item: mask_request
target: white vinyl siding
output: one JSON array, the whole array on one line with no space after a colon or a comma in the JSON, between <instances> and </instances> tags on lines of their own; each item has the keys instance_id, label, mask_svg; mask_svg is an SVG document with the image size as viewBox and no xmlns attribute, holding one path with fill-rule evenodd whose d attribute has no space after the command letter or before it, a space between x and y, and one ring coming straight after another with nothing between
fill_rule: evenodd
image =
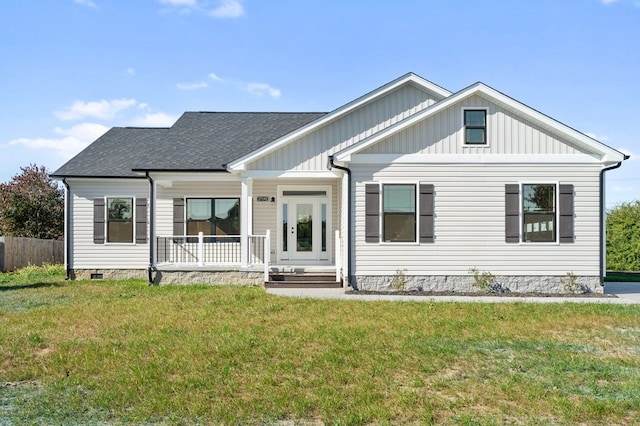
<instances>
[{"instance_id":1,"label":"white vinyl siding","mask_svg":"<svg viewBox=\"0 0 640 426\"><path fill-rule=\"evenodd\" d=\"M93 218L94 198L106 197L111 198L119 197L128 198L148 198L148 181L143 179L134 180L122 179L87 179L79 180L69 179L72 201L73 216L71 225L72 233L71 249L72 257L70 266L74 269L146 269L149 263L149 244L120 243L95 244L93 236ZM147 235L148 233L148 217L147 219Z\"/></svg>"},{"instance_id":2,"label":"white vinyl siding","mask_svg":"<svg viewBox=\"0 0 640 426\"><path fill-rule=\"evenodd\" d=\"M534 124L524 117L476 95L463 101L392 136L385 140L359 152L359 154L389 154L393 153L408 154L571 154L577 154L585 152L546 129ZM486 124L487 145L465 145L465 130L462 117L465 108L487 109Z\"/></svg>"},{"instance_id":3,"label":"white vinyl siding","mask_svg":"<svg viewBox=\"0 0 640 426\"><path fill-rule=\"evenodd\" d=\"M437 100L434 95L410 84L402 87L392 92L380 99L365 105L348 115L319 129L248 165L250 170L297 170L301 171L318 170L326 170L327 156L354 144L434 104Z\"/></svg>"},{"instance_id":4,"label":"white vinyl siding","mask_svg":"<svg viewBox=\"0 0 640 426\"><path fill-rule=\"evenodd\" d=\"M407 270L407 275L467 275L469 269L474 267L499 275L565 275L568 271L580 275L599 275L599 165L415 165L406 164L383 167L353 165L352 171L356 189L354 217L356 246L352 247L358 254L353 256L356 275L393 275L400 265ZM405 181L409 179L432 183L435 191L435 243L408 246L400 244L377 244L365 243L365 183L376 181L385 183ZM575 243L551 245L521 244L509 244L505 242L505 183L532 182L548 180L550 176L562 183L573 184L575 191Z\"/></svg>"}]
</instances>

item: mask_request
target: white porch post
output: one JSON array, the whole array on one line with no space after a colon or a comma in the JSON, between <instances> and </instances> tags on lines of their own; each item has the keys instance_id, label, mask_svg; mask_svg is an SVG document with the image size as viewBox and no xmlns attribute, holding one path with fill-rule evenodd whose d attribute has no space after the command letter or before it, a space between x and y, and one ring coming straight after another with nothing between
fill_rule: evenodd
<instances>
[{"instance_id":1,"label":"white porch post","mask_svg":"<svg viewBox=\"0 0 640 426\"><path fill-rule=\"evenodd\" d=\"M204 266L204 247L203 236L203 232L199 232L198 235L198 241L197 258L198 266Z\"/></svg>"},{"instance_id":2,"label":"white porch post","mask_svg":"<svg viewBox=\"0 0 640 426\"><path fill-rule=\"evenodd\" d=\"M336 278L336 282L340 282L341 278L342 262L342 256L340 232L341 231L337 230L335 232L335 255L334 253L335 258Z\"/></svg>"},{"instance_id":3,"label":"white porch post","mask_svg":"<svg viewBox=\"0 0 640 426\"><path fill-rule=\"evenodd\" d=\"M240 217L241 247L241 267L245 268L248 267L249 261L249 237L252 233L252 186L253 182L252 178L243 177L241 183Z\"/></svg>"},{"instance_id":4,"label":"white porch post","mask_svg":"<svg viewBox=\"0 0 640 426\"><path fill-rule=\"evenodd\" d=\"M267 282L269 281L269 275L270 253L270 231L268 228L266 231L264 242L264 253L263 257L264 265L264 281Z\"/></svg>"}]
</instances>

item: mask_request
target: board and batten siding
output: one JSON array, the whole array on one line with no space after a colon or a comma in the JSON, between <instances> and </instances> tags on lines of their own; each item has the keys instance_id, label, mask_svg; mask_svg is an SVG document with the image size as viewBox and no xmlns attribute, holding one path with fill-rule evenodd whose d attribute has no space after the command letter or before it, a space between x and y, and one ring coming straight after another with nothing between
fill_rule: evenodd
<instances>
[{"instance_id":1,"label":"board and batten siding","mask_svg":"<svg viewBox=\"0 0 640 426\"><path fill-rule=\"evenodd\" d=\"M247 166L249 170L292 170L301 171L326 170L328 156L370 136L434 104L438 99L431 93L409 83L381 98L363 106L345 116L290 143L286 146L255 161Z\"/></svg>"},{"instance_id":2,"label":"board and batten siding","mask_svg":"<svg viewBox=\"0 0 640 426\"><path fill-rule=\"evenodd\" d=\"M550 131L527 120L522 116L487 100L478 95L474 95L392 136L385 140L359 152L359 154L384 154L397 153L420 154L575 154L585 152ZM487 145L464 146L463 110L472 108L487 109Z\"/></svg>"},{"instance_id":3,"label":"board and batten siding","mask_svg":"<svg viewBox=\"0 0 640 426\"><path fill-rule=\"evenodd\" d=\"M173 198L241 198L241 181L213 181L197 182L191 181L187 182L175 181L169 188L165 187L159 182L156 187L156 220L155 227L157 236L173 236Z\"/></svg>"},{"instance_id":4,"label":"board and batten siding","mask_svg":"<svg viewBox=\"0 0 640 426\"><path fill-rule=\"evenodd\" d=\"M529 165L525 164L475 165L418 165L404 164L385 167L354 165L352 169L355 186L354 235L355 243L352 247L356 275L393 275L399 269L406 269L406 275L468 275L471 267L498 275L558 275L563 276L570 272L579 275L598 276L599 269L599 165ZM575 227L575 242L570 244L509 244L505 242L505 183L548 183L555 182L574 185ZM373 182L391 183L398 182L430 183L434 185L435 193L434 243L425 244L409 243L365 243L365 184Z\"/></svg>"},{"instance_id":5,"label":"board and batten siding","mask_svg":"<svg viewBox=\"0 0 640 426\"><path fill-rule=\"evenodd\" d=\"M149 242L142 244L126 244L116 243L94 244L93 219L94 199L105 197L149 198L149 187L146 179L94 179L78 180L68 179L72 198L72 208L73 214L71 226L72 231L70 267L74 269L146 269L149 263ZM147 216L147 235L149 235Z\"/></svg>"}]
</instances>

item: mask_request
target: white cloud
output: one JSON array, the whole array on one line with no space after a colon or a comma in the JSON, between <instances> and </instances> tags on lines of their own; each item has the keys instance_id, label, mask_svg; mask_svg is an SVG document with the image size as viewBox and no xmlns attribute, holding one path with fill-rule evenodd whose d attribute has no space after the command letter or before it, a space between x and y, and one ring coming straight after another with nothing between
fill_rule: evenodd
<instances>
[{"instance_id":1,"label":"white cloud","mask_svg":"<svg viewBox=\"0 0 640 426\"><path fill-rule=\"evenodd\" d=\"M208 87L207 83L203 81L199 81L201 82L193 83L177 83L176 87L181 90L194 90Z\"/></svg>"},{"instance_id":2,"label":"white cloud","mask_svg":"<svg viewBox=\"0 0 640 426\"><path fill-rule=\"evenodd\" d=\"M242 3L242 0L222 0L219 6L209 11L208 14L215 17L225 17L232 18L239 17L244 15L244 11Z\"/></svg>"},{"instance_id":3,"label":"white cloud","mask_svg":"<svg viewBox=\"0 0 640 426\"><path fill-rule=\"evenodd\" d=\"M267 94L273 98L277 99L281 96L281 92L279 89L271 87L270 85L263 83L254 83L256 82L247 84L246 89L248 92L258 96L263 96L261 95Z\"/></svg>"},{"instance_id":4,"label":"white cloud","mask_svg":"<svg viewBox=\"0 0 640 426\"><path fill-rule=\"evenodd\" d=\"M82 119L88 117L103 119L112 119L119 112L135 106L138 102L134 99L123 99L104 100L88 102L77 100L69 107L65 109L57 111L54 114L59 118L66 121Z\"/></svg>"},{"instance_id":5,"label":"white cloud","mask_svg":"<svg viewBox=\"0 0 640 426\"><path fill-rule=\"evenodd\" d=\"M601 0L601 3L607 5L615 3L619 1L620 0Z\"/></svg>"},{"instance_id":6,"label":"white cloud","mask_svg":"<svg viewBox=\"0 0 640 426\"><path fill-rule=\"evenodd\" d=\"M216 74L214 73L210 73L209 76L210 79L217 82L224 83L225 81L220 77Z\"/></svg>"},{"instance_id":7,"label":"white cloud","mask_svg":"<svg viewBox=\"0 0 640 426\"><path fill-rule=\"evenodd\" d=\"M56 127L53 132L61 137L54 138L21 138L10 141L8 145L21 145L33 149L49 149L54 151L63 158L67 159L76 154L105 133L109 128L103 125L95 123L83 123L66 129Z\"/></svg>"},{"instance_id":8,"label":"white cloud","mask_svg":"<svg viewBox=\"0 0 640 426\"><path fill-rule=\"evenodd\" d=\"M126 74L130 76L134 76L136 74L136 70L134 68L131 67L127 68L126 73Z\"/></svg>"},{"instance_id":9,"label":"white cloud","mask_svg":"<svg viewBox=\"0 0 640 426\"><path fill-rule=\"evenodd\" d=\"M74 0L74 3L90 7L95 8L97 7L95 3L91 0Z\"/></svg>"},{"instance_id":10,"label":"white cloud","mask_svg":"<svg viewBox=\"0 0 640 426\"><path fill-rule=\"evenodd\" d=\"M156 0L161 4L166 5L170 7L179 8L181 13L187 13L193 11L199 12L217 18L236 18L244 15L243 0Z\"/></svg>"},{"instance_id":11,"label":"white cloud","mask_svg":"<svg viewBox=\"0 0 640 426\"><path fill-rule=\"evenodd\" d=\"M194 7L198 4L196 0L158 0L160 4L165 4L173 6L181 6Z\"/></svg>"},{"instance_id":12,"label":"white cloud","mask_svg":"<svg viewBox=\"0 0 640 426\"><path fill-rule=\"evenodd\" d=\"M132 119L132 125L138 127L169 127L173 125L178 118L178 116L168 114L160 112L158 113L151 113Z\"/></svg>"}]
</instances>

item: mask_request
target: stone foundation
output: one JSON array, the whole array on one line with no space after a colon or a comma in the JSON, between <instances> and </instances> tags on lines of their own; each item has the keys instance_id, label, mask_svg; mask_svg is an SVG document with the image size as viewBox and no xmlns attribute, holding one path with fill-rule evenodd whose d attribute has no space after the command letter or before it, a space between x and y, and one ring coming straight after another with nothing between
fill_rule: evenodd
<instances>
[{"instance_id":1,"label":"stone foundation","mask_svg":"<svg viewBox=\"0 0 640 426\"><path fill-rule=\"evenodd\" d=\"M474 279L471 275L428 276L418 276L404 275L404 291L461 292L474 292L483 293L481 289L474 287ZM566 276L496 276L496 283L500 284L502 288L514 293L544 293L548 294L569 293L563 281L568 280ZM356 289L366 291L395 291L399 289L394 287L394 281L399 279L394 276L354 276L351 285ZM581 289L580 293L587 292L602 294L605 288L600 285L600 278L596 276L576 276L576 281Z\"/></svg>"},{"instance_id":2,"label":"stone foundation","mask_svg":"<svg viewBox=\"0 0 640 426\"><path fill-rule=\"evenodd\" d=\"M264 285L264 272L239 271L154 271L154 283L159 284L198 284L221 285Z\"/></svg>"},{"instance_id":3,"label":"stone foundation","mask_svg":"<svg viewBox=\"0 0 640 426\"><path fill-rule=\"evenodd\" d=\"M111 280L111 279L115 280L130 279L134 278L139 279L147 279L148 277L147 270L141 269L72 269L70 275L71 279L78 280L103 279Z\"/></svg>"},{"instance_id":4,"label":"stone foundation","mask_svg":"<svg viewBox=\"0 0 640 426\"><path fill-rule=\"evenodd\" d=\"M177 270L165 271L153 271L154 284L160 285L169 284L193 284L226 285L230 284L241 285L260 285L264 284L264 273L253 271L222 270L210 271L181 271ZM80 280L99 279L129 279L134 278L148 280L148 270L110 269L76 269L71 271L71 278Z\"/></svg>"}]
</instances>

